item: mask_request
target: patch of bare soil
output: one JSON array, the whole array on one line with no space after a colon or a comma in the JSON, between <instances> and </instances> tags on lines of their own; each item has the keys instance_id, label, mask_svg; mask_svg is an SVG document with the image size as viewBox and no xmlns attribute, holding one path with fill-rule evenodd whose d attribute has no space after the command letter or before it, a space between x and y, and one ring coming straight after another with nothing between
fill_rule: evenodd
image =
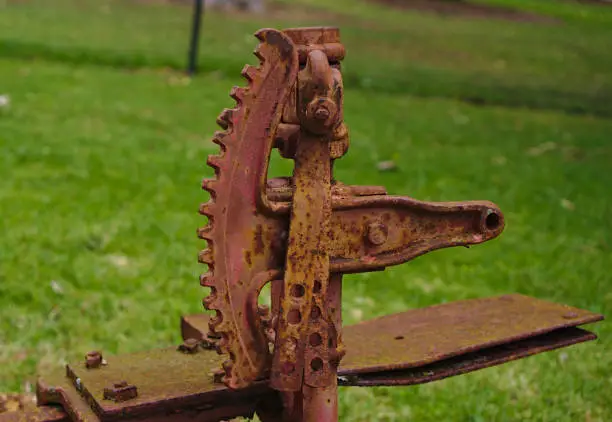
<instances>
[{"instance_id":1,"label":"patch of bare soil","mask_svg":"<svg viewBox=\"0 0 612 422\"><path fill-rule=\"evenodd\" d=\"M507 8L471 3L465 0L369 0L369 1L400 9L415 10L430 12L442 15L475 18L494 19L498 19L523 22L531 22L550 23L557 22L555 19L548 17Z\"/></svg>"}]
</instances>

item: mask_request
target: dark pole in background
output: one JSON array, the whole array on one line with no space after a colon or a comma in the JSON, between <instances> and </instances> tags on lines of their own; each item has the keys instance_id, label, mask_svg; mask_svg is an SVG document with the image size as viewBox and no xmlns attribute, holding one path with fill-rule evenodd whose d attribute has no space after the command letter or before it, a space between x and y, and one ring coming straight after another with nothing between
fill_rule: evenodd
<instances>
[{"instance_id":1,"label":"dark pole in background","mask_svg":"<svg viewBox=\"0 0 612 422\"><path fill-rule=\"evenodd\" d=\"M197 70L197 64L198 48L200 33L201 20L203 13L203 0L194 0L194 4L192 25L192 29L191 38L188 56L188 63L187 72L190 76L195 74Z\"/></svg>"}]
</instances>

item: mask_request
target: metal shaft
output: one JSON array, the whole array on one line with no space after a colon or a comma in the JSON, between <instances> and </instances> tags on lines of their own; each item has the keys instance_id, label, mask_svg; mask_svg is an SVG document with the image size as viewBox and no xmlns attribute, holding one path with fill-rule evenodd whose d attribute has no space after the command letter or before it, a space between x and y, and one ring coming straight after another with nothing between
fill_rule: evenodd
<instances>
[{"instance_id":1,"label":"metal shaft","mask_svg":"<svg viewBox=\"0 0 612 422\"><path fill-rule=\"evenodd\" d=\"M197 70L197 60L199 43L201 22L202 17L203 13L203 0L194 0L194 4L192 22L192 27L190 43L188 55L188 60L187 73L190 75L194 75Z\"/></svg>"}]
</instances>

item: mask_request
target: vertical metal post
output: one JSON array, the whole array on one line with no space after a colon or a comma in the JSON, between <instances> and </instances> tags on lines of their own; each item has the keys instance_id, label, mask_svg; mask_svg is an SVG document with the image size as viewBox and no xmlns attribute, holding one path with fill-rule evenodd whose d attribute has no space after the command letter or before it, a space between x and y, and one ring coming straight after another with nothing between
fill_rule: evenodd
<instances>
[{"instance_id":1,"label":"vertical metal post","mask_svg":"<svg viewBox=\"0 0 612 422\"><path fill-rule=\"evenodd\" d=\"M187 72L190 76L195 74L197 70L197 63L198 49L200 34L201 20L203 13L203 0L194 0L193 16L192 21L192 28L191 37L188 55L188 61Z\"/></svg>"}]
</instances>

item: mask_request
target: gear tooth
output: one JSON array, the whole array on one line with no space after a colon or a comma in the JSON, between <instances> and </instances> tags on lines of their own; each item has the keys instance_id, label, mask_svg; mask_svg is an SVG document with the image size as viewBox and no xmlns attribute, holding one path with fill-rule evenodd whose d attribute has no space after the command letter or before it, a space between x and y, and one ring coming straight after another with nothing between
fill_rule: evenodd
<instances>
[{"instance_id":1,"label":"gear tooth","mask_svg":"<svg viewBox=\"0 0 612 422\"><path fill-rule=\"evenodd\" d=\"M226 108L221 113L218 117L216 121L216 122L219 126L225 130L226 130L231 126L233 125L233 115L234 111L235 110Z\"/></svg>"},{"instance_id":2,"label":"gear tooth","mask_svg":"<svg viewBox=\"0 0 612 422\"><path fill-rule=\"evenodd\" d=\"M203 273L200 277L200 282L201 286L206 287L212 288L215 284L215 281L213 276L211 272ZM212 322L212 317L211 320Z\"/></svg>"},{"instance_id":3,"label":"gear tooth","mask_svg":"<svg viewBox=\"0 0 612 422\"><path fill-rule=\"evenodd\" d=\"M243 103L245 97L246 91L246 89L242 87L235 86L231 89L230 93L230 97L236 101L239 105Z\"/></svg>"},{"instance_id":4,"label":"gear tooth","mask_svg":"<svg viewBox=\"0 0 612 422\"><path fill-rule=\"evenodd\" d=\"M229 140L228 133L224 131L216 131L213 136L212 142L213 140L213 142L221 147L223 151L225 151L227 144Z\"/></svg>"},{"instance_id":5,"label":"gear tooth","mask_svg":"<svg viewBox=\"0 0 612 422\"><path fill-rule=\"evenodd\" d=\"M207 191L211 193L214 196L218 182L216 179L204 179L202 182L202 189Z\"/></svg>"},{"instance_id":6,"label":"gear tooth","mask_svg":"<svg viewBox=\"0 0 612 422\"><path fill-rule=\"evenodd\" d=\"M208 310L216 310L218 305L217 304L218 297L215 293L211 293L211 294L205 297L202 302L203 302L204 307Z\"/></svg>"},{"instance_id":7,"label":"gear tooth","mask_svg":"<svg viewBox=\"0 0 612 422\"><path fill-rule=\"evenodd\" d=\"M211 248L210 247L208 248L203 250L199 253L198 260L201 263L209 265L213 265L213 253Z\"/></svg>"},{"instance_id":8,"label":"gear tooth","mask_svg":"<svg viewBox=\"0 0 612 422\"><path fill-rule=\"evenodd\" d=\"M208 326L209 326L209 330L214 333L217 333L218 329L216 328L223 322L223 318L222 314L219 310L215 310L215 316L210 318Z\"/></svg>"},{"instance_id":9,"label":"gear tooth","mask_svg":"<svg viewBox=\"0 0 612 422\"><path fill-rule=\"evenodd\" d=\"M214 237L213 230L214 230L212 226L211 225L207 225L207 226L202 227L197 230L197 234L200 239L207 240L210 244L213 240L213 235Z\"/></svg>"},{"instance_id":10,"label":"gear tooth","mask_svg":"<svg viewBox=\"0 0 612 422\"><path fill-rule=\"evenodd\" d=\"M265 49L266 45L262 43L258 45L253 52L254 55L259 59L260 63L264 63L266 61L265 57L265 53L262 51Z\"/></svg>"},{"instance_id":11,"label":"gear tooth","mask_svg":"<svg viewBox=\"0 0 612 422\"><path fill-rule=\"evenodd\" d=\"M216 344L216 349L217 353L222 354L227 354L230 352L229 343L227 336L228 335L223 335Z\"/></svg>"},{"instance_id":12,"label":"gear tooth","mask_svg":"<svg viewBox=\"0 0 612 422\"><path fill-rule=\"evenodd\" d=\"M200 214L205 216L209 218L210 219L214 218L214 205L215 205L213 201L209 201L200 205L199 212Z\"/></svg>"},{"instance_id":13,"label":"gear tooth","mask_svg":"<svg viewBox=\"0 0 612 422\"><path fill-rule=\"evenodd\" d=\"M257 68L253 66L249 65L246 65L242 70L241 72L242 76L250 82L253 82L257 76L259 72Z\"/></svg>"},{"instance_id":14,"label":"gear tooth","mask_svg":"<svg viewBox=\"0 0 612 422\"><path fill-rule=\"evenodd\" d=\"M262 28L264 29L257 30L254 35L260 42L265 42L266 39L268 34L271 30L268 28Z\"/></svg>"},{"instance_id":15,"label":"gear tooth","mask_svg":"<svg viewBox=\"0 0 612 422\"><path fill-rule=\"evenodd\" d=\"M219 155L209 155L207 159L207 165L208 165L218 171L221 167L223 162L223 156Z\"/></svg>"},{"instance_id":16,"label":"gear tooth","mask_svg":"<svg viewBox=\"0 0 612 422\"><path fill-rule=\"evenodd\" d=\"M216 326L217 327L216 330L220 332L229 332L232 328L229 322L225 320L221 320Z\"/></svg>"}]
</instances>

